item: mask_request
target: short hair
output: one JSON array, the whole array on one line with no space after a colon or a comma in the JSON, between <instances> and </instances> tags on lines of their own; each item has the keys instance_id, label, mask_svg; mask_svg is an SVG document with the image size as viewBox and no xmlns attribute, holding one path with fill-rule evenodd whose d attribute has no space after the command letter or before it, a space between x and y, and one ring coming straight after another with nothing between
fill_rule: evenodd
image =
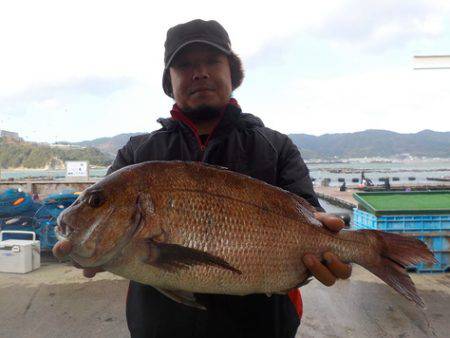
<instances>
[{"instance_id":1,"label":"short hair","mask_svg":"<svg viewBox=\"0 0 450 338\"><path fill-rule=\"evenodd\" d=\"M230 67L231 81L233 91L239 87L242 83L244 76L244 72L242 62L240 58L234 53L229 54L231 55L226 55L228 59ZM169 97L174 98L173 95L172 86L169 71L169 69L165 69L163 76L163 90Z\"/></svg>"}]
</instances>

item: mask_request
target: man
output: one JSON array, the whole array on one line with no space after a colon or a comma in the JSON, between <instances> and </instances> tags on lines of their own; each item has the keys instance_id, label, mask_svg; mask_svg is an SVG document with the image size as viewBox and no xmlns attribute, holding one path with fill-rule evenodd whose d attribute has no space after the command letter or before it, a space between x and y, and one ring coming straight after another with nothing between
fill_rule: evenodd
<instances>
[{"instance_id":1,"label":"man","mask_svg":"<svg viewBox=\"0 0 450 338\"><path fill-rule=\"evenodd\" d=\"M307 168L295 146L287 136L266 128L259 119L252 115L242 113L237 101L230 96L243 80L242 64L238 56L232 51L228 34L220 24L214 21L195 20L169 29L165 46L165 67L163 75L163 91L175 100L170 119L159 119L162 128L150 134L133 137L119 152L109 172L131 164L152 160L171 160L200 161L221 166L263 180L304 197L319 211L323 211L313 191ZM132 337L242 337L275 337L283 338L294 337L300 322L301 310L301 298L298 290L293 290L287 295L256 295L240 296L197 294L196 299L207 307L207 312L174 302L151 287L131 281L127 299L127 323ZM337 278L349 278L351 267L341 262L331 253L325 253L323 263L314 255L305 255L304 262L314 276L325 285L332 285ZM324 213L318 213L317 218L332 231L339 231L343 226L342 221ZM57 245L53 251L60 257L70 252L70 244L65 242ZM85 276L92 277L100 269L91 269L84 272Z\"/></svg>"}]
</instances>

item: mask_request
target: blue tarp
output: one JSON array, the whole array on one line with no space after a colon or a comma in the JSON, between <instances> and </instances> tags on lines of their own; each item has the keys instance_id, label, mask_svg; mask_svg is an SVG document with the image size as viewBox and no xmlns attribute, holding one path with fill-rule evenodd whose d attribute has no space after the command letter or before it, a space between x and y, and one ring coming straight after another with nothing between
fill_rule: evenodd
<instances>
[{"instance_id":1,"label":"blue tarp","mask_svg":"<svg viewBox=\"0 0 450 338\"><path fill-rule=\"evenodd\" d=\"M51 250L56 242L57 242L57 240L55 232L56 221L44 220L39 223L39 227L36 231L37 236L39 237L41 248L41 250Z\"/></svg>"},{"instance_id":2,"label":"blue tarp","mask_svg":"<svg viewBox=\"0 0 450 338\"><path fill-rule=\"evenodd\" d=\"M57 218L61 212L63 210L72 204L77 198L79 194L69 191L63 191L63 192L55 194L50 195L42 201L42 205L40 209L36 213L35 217L40 218L44 218L48 219Z\"/></svg>"},{"instance_id":3,"label":"blue tarp","mask_svg":"<svg viewBox=\"0 0 450 338\"><path fill-rule=\"evenodd\" d=\"M51 250L54 245L57 241L54 230L57 218L62 211L73 203L78 198L78 194L72 191L62 191L61 193L51 194L40 203L33 201L30 195L15 189L9 189L0 195L0 230L17 230L34 231L41 243L41 250ZM5 239L12 238L23 238L17 234L12 235L5 234ZM12 204L18 199L20 203L15 206Z\"/></svg>"},{"instance_id":4,"label":"blue tarp","mask_svg":"<svg viewBox=\"0 0 450 338\"><path fill-rule=\"evenodd\" d=\"M34 216L35 212L38 210L41 205L33 200L30 194L28 194L18 189L8 189L0 194L0 218L10 217L17 216Z\"/></svg>"}]
</instances>

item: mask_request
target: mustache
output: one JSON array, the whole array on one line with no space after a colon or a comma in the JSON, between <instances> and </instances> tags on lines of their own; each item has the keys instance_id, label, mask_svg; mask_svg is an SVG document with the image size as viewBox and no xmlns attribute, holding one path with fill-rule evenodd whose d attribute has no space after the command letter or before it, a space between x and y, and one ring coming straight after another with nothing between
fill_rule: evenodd
<instances>
[{"instance_id":1,"label":"mustache","mask_svg":"<svg viewBox=\"0 0 450 338\"><path fill-rule=\"evenodd\" d=\"M197 85L190 88L188 92L190 95L195 93L196 92L206 90L216 90L216 87L214 85L210 84L203 84L201 85Z\"/></svg>"}]
</instances>

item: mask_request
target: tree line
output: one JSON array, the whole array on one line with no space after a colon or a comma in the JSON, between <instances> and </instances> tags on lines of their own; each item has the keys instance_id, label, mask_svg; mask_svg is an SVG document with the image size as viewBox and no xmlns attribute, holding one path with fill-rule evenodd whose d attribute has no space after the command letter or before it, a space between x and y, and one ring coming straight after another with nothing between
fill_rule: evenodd
<instances>
[{"instance_id":1,"label":"tree line","mask_svg":"<svg viewBox=\"0 0 450 338\"><path fill-rule=\"evenodd\" d=\"M110 165L112 161L111 157L92 147L80 148L63 148L51 147L47 145L22 141L18 141L2 138L0 138L0 167L4 169L21 168L56 168L63 167L65 161L89 161L90 165L106 166Z\"/></svg>"}]
</instances>

